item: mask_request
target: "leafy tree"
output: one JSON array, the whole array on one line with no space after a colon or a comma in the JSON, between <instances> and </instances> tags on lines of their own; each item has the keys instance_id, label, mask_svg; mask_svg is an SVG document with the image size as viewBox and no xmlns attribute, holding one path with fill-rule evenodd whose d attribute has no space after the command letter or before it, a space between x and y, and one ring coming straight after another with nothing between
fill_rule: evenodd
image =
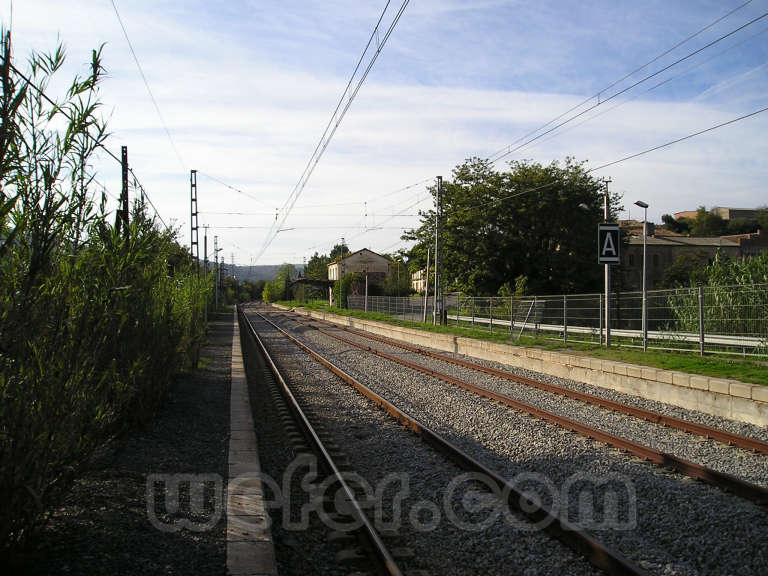
<instances>
[{"instance_id":1,"label":"leafy tree","mask_svg":"<svg viewBox=\"0 0 768 576\"><path fill-rule=\"evenodd\" d=\"M698 236L704 237L709 236L719 236L723 235L726 229L726 221L719 215L706 210L705 206L700 206L697 211L697 215L691 226L691 235Z\"/></svg>"},{"instance_id":2,"label":"leafy tree","mask_svg":"<svg viewBox=\"0 0 768 576\"><path fill-rule=\"evenodd\" d=\"M273 280L265 283L262 293L263 300L267 302L273 302L279 300L284 300L289 298L288 290L290 285L297 277L297 272L294 265L287 263L280 266Z\"/></svg>"},{"instance_id":3,"label":"leafy tree","mask_svg":"<svg viewBox=\"0 0 768 576\"><path fill-rule=\"evenodd\" d=\"M686 234L690 233L691 221L685 218L681 218L677 220L670 214L664 214L662 217L662 221L666 229L679 234Z\"/></svg>"},{"instance_id":4,"label":"leafy tree","mask_svg":"<svg viewBox=\"0 0 768 576\"><path fill-rule=\"evenodd\" d=\"M346 245L336 244L331 251L329 257L330 261L334 261L340 257L348 255L350 253L350 249Z\"/></svg>"},{"instance_id":5,"label":"leafy tree","mask_svg":"<svg viewBox=\"0 0 768 576\"><path fill-rule=\"evenodd\" d=\"M659 288L673 288L684 287L692 285L703 285L706 281L706 266L703 266L699 263L708 261L706 252L701 252L695 257L681 254L677 255L673 264L665 269Z\"/></svg>"},{"instance_id":6,"label":"leafy tree","mask_svg":"<svg viewBox=\"0 0 768 576\"><path fill-rule=\"evenodd\" d=\"M407 295L411 292L410 281L410 274L407 267L401 258L396 258L390 257L392 261L390 273L385 280L382 288L385 295L392 296L403 296ZM369 292L370 294L370 285Z\"/></svg>"},{"instance_id":7,"label":"leafy tree","mask_svg":"<svg viewBox=\"0 0 768 576\"><path fill-rule=\"evenodd\" d=\"M725 233L730 235L754 233L758 228L757 220L745 218L736 218L726 222L726 228Z\"/></svg>"},{"instance_id":8,"label":"leafy tree","mask_svg":"<svg viewBox=\"0 0 768 576\"><path fill-rule=\"evenodd\" d=\"M319 255L316 251L313 256L309 260L306 265L304 271L304 277L311 279L326 280L328 277L328 272L327 268L331 261L330 257L326 255Z\"/></svg>"},{"instance_id":9,"label":"leafy tree","mask_svg":"<svg viewBox=\"0 0 768 576\"><path fill-rule=\"evenodd\" d=\"M599 222L603 220L603 188L598 180L588 174L583 164L568 158L562 167L556 161L546 166L528 161L511 162L508 171L498 173L487 160L472 158L453 169L453 178L444 180L441 266L446 287L477 295L495 294L504 283L514 283L516 278L526 275L528 288L533 294L599 290L602 270L596 259L595 231ZM418 241L411 253L414 260L421 261L434 237L434 211L422 212L422 225L406 234L402 238ZM610 196L611 214L617 213L617 196ZM437 190L433 187L429 190L434 196Z\"/></svg>"},{"instance_id":10,"label":"leafy tree","mask_svg":"<svg viewBox=\"0 0 768 576\"><path fill-rule=\"evenodd\" d=\"M757 225L761 232L761 234L768 234L768 209L764 209L759 215L757 219Z\"/></svg>"}]
</instances>

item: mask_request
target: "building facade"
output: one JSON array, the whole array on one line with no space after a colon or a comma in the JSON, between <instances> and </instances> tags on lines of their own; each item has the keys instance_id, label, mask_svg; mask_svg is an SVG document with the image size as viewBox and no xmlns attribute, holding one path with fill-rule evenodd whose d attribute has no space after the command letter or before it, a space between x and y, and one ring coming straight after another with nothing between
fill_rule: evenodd
<instances>
[{"instance_id":1,"label":"building facade","mask_svg":"<svg viewBox=\"0 0 768 576\"><path fill-rule=\"evenodd\" d=\"M389 259L365 248L348 255L341 259L331 263L328 266L328 281L334 281L340 279L346 274L359 273L367 273L370 281L377 282L385 280L391 269L391 263Z\"/></svg>"},{"instance_id":2,"label":"building facade","mask_svg":"<svg viewBox=\"0 0 768 576\"><path fill-rule=\"evenodd\" d=\"M768 253L768 236L757 233L718 237L656 236L647 236L647 289L659 288L664 279L666 270L681 260L699 267L710 263L718 252L731 259L753 256L763 253ZM624 283L623 289L633 291L642 289L643 248L643 235L631 235L622 255L621 269Z\"/></svg>"},{"instance_id":3,"label":"building facade","mask_svg":"<svg viewBox=\"0 0 768 576\"><path fill-rule=\"evenodd\" d=\"M428 283L428 279L427 274L425 269L421 269L416 271L411 274L411 281L410 285L412 290L417 293L424 293L427 287Z\"/></svg>"}]
</instances>

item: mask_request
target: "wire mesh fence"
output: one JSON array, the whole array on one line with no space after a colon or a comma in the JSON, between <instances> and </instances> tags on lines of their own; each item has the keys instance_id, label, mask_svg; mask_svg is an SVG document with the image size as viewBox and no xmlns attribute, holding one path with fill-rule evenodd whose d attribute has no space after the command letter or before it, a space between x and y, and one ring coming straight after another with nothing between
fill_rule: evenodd
<instances>
[{"instance_id":1,"label":"wire mesh fence","mask_svg":"<svg viewBox=\"0 0 768 576\"><path fill-rule=\"evenodd\" d=\"M754 284L648 291L647 296L647 348L762 356L768 356L768 284ZM486 329L490 331L506 330L514 340L524 335L534 335L557 340L601 344L606 340L606 329L604 317L605 302L602 294L586 294L510 297L477 297L448 294L442 307L431 297L368 297L367 310L411 321L432 323L434 317L454 326ZM643 347L643 297L641 292L619 292L611 295L611 345ZM366 306L365 296L349 296L348 308L364 310Z\"/></svg>"}]
</instances>

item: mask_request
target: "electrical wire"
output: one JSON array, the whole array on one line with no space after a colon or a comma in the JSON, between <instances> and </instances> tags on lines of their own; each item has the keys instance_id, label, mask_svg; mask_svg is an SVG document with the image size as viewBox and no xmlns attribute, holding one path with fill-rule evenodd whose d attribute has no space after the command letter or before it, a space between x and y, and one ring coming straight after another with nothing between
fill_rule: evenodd
<instances>
[{"instance_id":1,"label":"electrical wire","mask_svg":"<svg viewBox=\"0 0 768 576\"><path fill-rule=\"evenodd\" d=\"M648 75L634 83L559 123L534 137L511 149L511 147L504 152L489 159L491 163L495 163L507 156L523 148L587 113L625 93L652 78L685 61L720 42L768 16L768 11L712 41L696 50L682 57L670 64Z\"/></svg>"},{"instance_id":2,"label":"electrical wire","mask_svg":"<svg viewBox=\"0 0 768 576\"><path fill-rule=\"evenodd\" d=\"M511 147L574 111L595 98L599 98L602 93L616 86L633 75L649 66L714 26L736 12L746 7L752 0L747 1L733 9L724 15L698 30L668 49L653 58L602 89L596 93L534 130L522 136L507 146L488 156L489 159L494 157Z\"/></svg>"},{"instance_id":3,"label":"electrical wire","mask_svg":"<svg viewBox=\"0 0 768 576\"><path fill-rule=\"evenodd\" d=\"M658 150L695 137L755 116L768 111L768 106L730 120L710 127L687 135L636 153L626 156L614 161L598 166L587 171L588 174L620 163Z\"/></svg>"},{"instance_id":4,"label":"electrical wire","mask_svg":"<svg viewBox=\"0 0 768 576\"><path fill-rule=\"evenodd\" d=\"M186 165L180 154L165 120L151 89L148 81L145 75L133 46L128 35L127 30L123 22L116 5L115 0L110 0L118 21L144 84L156 111L162 125L177 158L183 170L186 170Z\"/></svg>"},{"instance_id":5,"label":"electrical wire","mask_svg":"<svg viewBox=\"0 0 768 576\"><path fill-rule=\"evenodd\" d=\"M275 238L278 229L283 227L295 204L303 191L313 172L323 155L344 117L351 106L359 91L405 10L410 0L404 0L383 38L377 42L377 47L353 91L349 94L349 89L363 59L374 37L378 37L378 30L389 5L388 1L375 27L351 78L329 122L325 131L308 162L303 173L282 209L282 214L268 234L265 242L256 257L257 262ZM339 111L341 104L348 93L347 101L340 113ZM333 126L329 132L327 128Z\"/></svg>"},{"instance_id":6,"label":"electrical wire","mask_svg":"<svg viewBox=\"0 0 768 576\"><path fill-rule=\"evenodd\" d=\"M10 68L41 96L45 100L55 108L57 112L61 112L71 123L73 121L72 116L55 102L40 88L35 84L11 62L9 62ZM156 216L161 222L167 231L170 229L151 200L148 194L141 184L133 169L129 165L128 171L137 182L143 193L145 198L154 211ZM95 139L90 133L86 133L91 140L100 148L104 150L107 154L119 164L122 165L121 159L110 150L101 142Z\"/></svg>"}]
</instances>

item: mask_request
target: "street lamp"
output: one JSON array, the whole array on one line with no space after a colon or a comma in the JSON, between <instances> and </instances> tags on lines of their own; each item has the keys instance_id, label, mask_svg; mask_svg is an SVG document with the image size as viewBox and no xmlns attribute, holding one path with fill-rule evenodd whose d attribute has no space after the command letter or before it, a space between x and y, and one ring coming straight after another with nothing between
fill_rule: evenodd
<instances>
[{"instance_id":1,"label":"street lamp","mask_svg":"<svg viewBox=\"0 0 768 576\"><path fill-rule=\"evenodd\" d=\"M644 351L647 351L647 248L647 214L648 204L642 201L638 200L634 204L639 207L643 208L644 212L643 229L643 262L642 285L642 329L643 347Z\"/></svg>"}]
</instances>

